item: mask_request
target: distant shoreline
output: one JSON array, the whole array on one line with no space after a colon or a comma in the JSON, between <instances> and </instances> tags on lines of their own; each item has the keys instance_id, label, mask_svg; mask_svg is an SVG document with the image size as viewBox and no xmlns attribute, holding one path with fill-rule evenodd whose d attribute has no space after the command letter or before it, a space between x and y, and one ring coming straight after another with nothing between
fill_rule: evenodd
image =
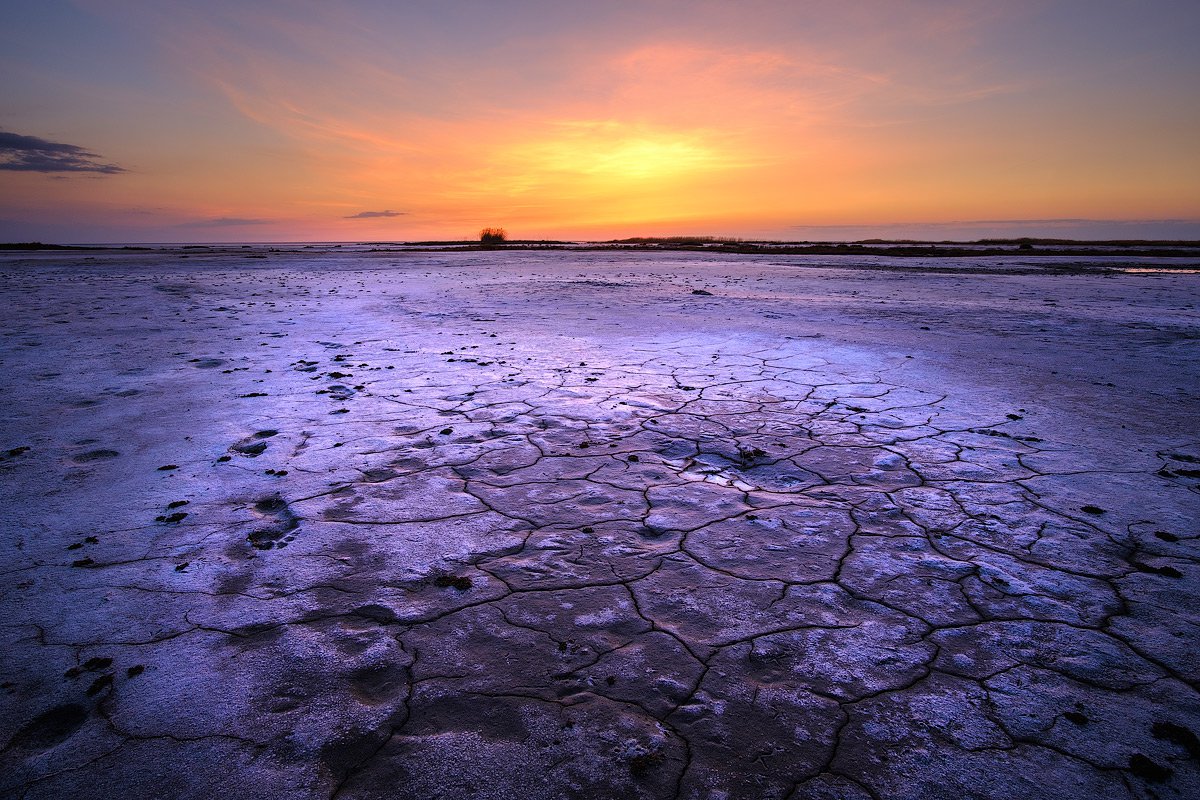
<instances>
[{"instance_id":1,"label":"distant shoreline","mask_svg":"<svg viewBox=\"0 0 1200 800\"><path fill-rule=\"evenodd\" d=\"M310 249L370 248L369 252L420 252L526 250L684 251L730 254L811 255L834 256L841 255L911 257L982 257L1016 255L1031 257L1057 256L1200 257L1200 240L1084 240L1027 238L962 241L936 241L869 239L852 242L770 241L739 240L710 237L641 237L627 239L595 241L514 240L501 245L484 245L475 240L371 242L324 242L184 244L178 243L144 244L62 244L35 242L0 243L0 251L143 251L166 250L212 251L267 248Z\"/></svg>"}]
</instances>

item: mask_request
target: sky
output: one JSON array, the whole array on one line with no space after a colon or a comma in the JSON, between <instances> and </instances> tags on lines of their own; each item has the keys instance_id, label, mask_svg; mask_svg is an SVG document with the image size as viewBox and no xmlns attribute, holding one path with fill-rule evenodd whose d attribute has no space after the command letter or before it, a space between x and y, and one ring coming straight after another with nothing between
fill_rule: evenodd
<instances>
[{"instance_id":1,"label":"sky","mask_svg":"<svg viewBox=\"0 0 1200 800\"><path fill-rule=\"evenodd\" d=\"M96 242L381 241L472 238L485 226L503 226L512 238L590 239L692 234L797 240L892 238L972 239L990 237L1200 238L1200 2L1193 0L815 0L715 2L524 0L177 1L173 0L0 0L0 241Z\"/></svg>"}]
</instances>

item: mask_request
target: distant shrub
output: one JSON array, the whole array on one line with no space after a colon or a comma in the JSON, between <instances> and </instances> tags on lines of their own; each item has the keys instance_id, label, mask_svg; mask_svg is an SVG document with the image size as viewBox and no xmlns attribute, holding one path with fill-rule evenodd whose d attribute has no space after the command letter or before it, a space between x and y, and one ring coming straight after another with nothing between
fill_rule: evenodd
<instances>
[{"instance_id":1,"label":"distant shrub","mask_svg":"<svg viewBox=\"0 0 1200 800\"><path fill-rule=\"evenodd\" d=\"M486 227L481 230L480 235L480 243L486 246L495 246L504 244L507 240L507 233L504 228L496 227Z\"/></svg>"},{"instance_id":2,"label":"distant shrub","mask_svg":"<svg viewBox=\"0 0 1200 800\"><path fill-rule=\"evenodd\" d=\"M746 240L734 237L700 236L667 236L665 237L634 237L612 241L619 244L659 245L682 246L695 246L741 244Z\"/></svg>"}]
</instances>

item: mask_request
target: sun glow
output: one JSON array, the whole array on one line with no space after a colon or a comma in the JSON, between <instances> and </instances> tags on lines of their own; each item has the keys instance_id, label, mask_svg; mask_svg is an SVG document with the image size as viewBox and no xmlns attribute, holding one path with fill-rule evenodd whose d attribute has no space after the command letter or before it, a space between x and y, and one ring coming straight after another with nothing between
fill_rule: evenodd
<instances>
[{"instance_id":1,"label":"sun glow","mask_svg":"<svg viewBox=\"0 0 1200 800\"><path fill-rule=\"evenodd\" d=\"M514 156L528 168L553 173L572 174L600 183L636 182L686 176L734 166L733 161L705 142L702 134L677 133L611 121L559 123L554 136L516 148Z\"/></svg>"}]
</instances>

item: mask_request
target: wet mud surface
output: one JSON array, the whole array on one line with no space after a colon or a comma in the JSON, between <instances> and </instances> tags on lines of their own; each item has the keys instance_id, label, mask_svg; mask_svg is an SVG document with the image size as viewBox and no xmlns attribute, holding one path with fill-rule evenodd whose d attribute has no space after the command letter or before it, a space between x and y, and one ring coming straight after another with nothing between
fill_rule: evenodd
<instances>
[{"instance_id":1,"label":"wet mud surface","mask_svg":"<svg viewBox=\"0 0 1200 800\"><path fill-rule=\"evenodd\" d=\"M6 256L0 366L5 372L0 670L0 797L618 798L1182 798L1200 796L1200 564L1200 275L1012 273L890 273L772 259L634 254L396 254L270 253L246 267L245 253Z\"/></svg>"}]
</instances>

